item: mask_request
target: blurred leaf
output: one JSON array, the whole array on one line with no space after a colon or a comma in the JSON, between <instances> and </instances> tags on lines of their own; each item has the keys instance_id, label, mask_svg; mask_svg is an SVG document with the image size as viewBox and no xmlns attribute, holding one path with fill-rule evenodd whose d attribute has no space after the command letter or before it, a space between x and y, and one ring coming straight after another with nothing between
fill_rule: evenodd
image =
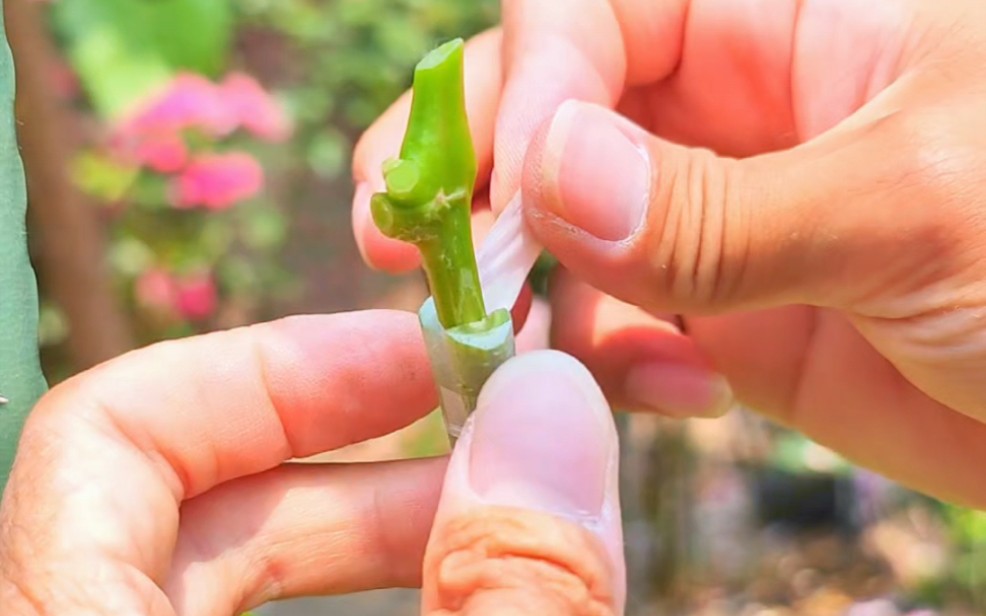
<instances>
[{"instance_id":1,"label":"blurred leaf","mask_svg":"<svg viewBox=\"0 0 986 616\"><path fill-rule=\"evenodd\" d=\"M323 120L333 110L334 100L330 90L322 87L299 87L286 95L286 104L291 116L300 122L309 124Z\"/></svg>"},{"instance_id":2,"label":"blurred leaf","mask_svg":"<svg viewBox=\"0 0 986 616\"><path fill-rule=\"evenodd\" d=\"M402 447L404 455L410 458L417 458L432 457L447 454L449 450L449 443L446 428L441 409L436 409L405 430L406 440Z\"/></svg>"},{"instance_id":3,"label":"blurred leaf","mask_svg":"<svg viewBox=\"0 0 986 616\"><path fill-rule=\"evenodd\" d=\"M976 546L981 547L986 547L986 512L979 511L955 506L948 506L947 515L953 535L959 544L966 547ZM986 571L982 571L985 579Z\"/></svg>"},{"instance_id":4,"label":"blurred leaf","mask_svg":"<svg viewBox=\"0 0 986 616\"><path fill-rule=\"evenodd\" d=\"M154 252L145 244L137 238L132 236L125 236L112 244L109 253L109 260L114 270L128 277L135 277L153 264L155 260Z\"/></svg>"},{"instance_id":5,"label":"blurred leaf","mask_svg":"<svg viewBox=\"0 0 986 616\"><path fill-rule=\"evenodd\" d=\"M69 331L69 327L64 314L58 307L50 303L46 302L41 305L39 317L39 328L38 337L40 346L47 346L59 344L67 338Z\"/></svg>"},{"instance_id":6,"label":"blurred leaf","mask_svg":"<svg viewBox=\"0 0 986 616\"><path fill-rule=\"evenodd\" d=\"M232 17L229 0L72 0L53 4L53 16L56 29L65 42L69 56L98 112L106 118L125 112L128 106L167 80L175 71L185 69L215 76L224 66L231 41Z\"/></svg>"},{"instance_id":7,"label":"blurred leaf","mask_svg":"<svg viewBox=\"0 0 986 616\"><path fill-rule=\"evenodd\" d=\"M348 144L342 135L331 131L326 131L314 137L309 145L307 156L308 164L313 171L325 179L334 179L342 172L346 165L348 153Z\"/></svg>"},{"instance_id":8,"label":"blurred leaf","mask_svg":"<svg viewBox=\"0 0 986 616\"><path fill-rule=\"evenodd\" d=\"M850 471L851 467L841 456L805 437L798 433L786 431L779 435L771 453L771 462L775 468L794 473L819 473L842 474Z\"/></svg>"},{"instance_id":9,"label":"blurred leaf","mask_svg":"<svg viewBox=\"0 0 986 616\"><path fill-rule=\"evenodd\" d=\"M91 152L86 152L76 157L72 162L71 173L74 182L85 192L111 203L119 201L124 197L138 175L138 169L119 164L104 156Z\"/></svg>"},{"instance_id":10,"label":"blurred leaf","mask_svg":"<svg viewBox=\"0 0 986 616\"><path fill-rule=\"evenodd\" d=\"M249 247L262 250L279 246L283 241L287 232L287 222L281 213L270 207L253 207L244 209L243 238Z\"/></svg>"},{"instance_id":11,"label":"blurred leaf","mask_svg":"<svg viewBox=\"0 0 986 616\"><path fill-rule=\"evenodd\" d=\"M220 265L217 272L219 277L222 281L224 287L234 294L239 294L254 290L256 286L257 277L254 268L249 260L239 256L235 256L224 260Z\"/></svg>"},{"instance_id":12,"label":"blurred leaf","mask_svg":"<svg viewBox=\"0 0 986 616\"><path fill-rule=\"evenodd\" d=\"M196 217L198 224L190 217L189 222L194 223L187 228L189 234L184 242L185 251L181 253L182 257L178 264L178 268L185 271L197 269L206 264L212 265L215 261L227 254L236 236L236 231L229 223L229 219L222 213L203 211Z\"/></svg>"}]
</instances>

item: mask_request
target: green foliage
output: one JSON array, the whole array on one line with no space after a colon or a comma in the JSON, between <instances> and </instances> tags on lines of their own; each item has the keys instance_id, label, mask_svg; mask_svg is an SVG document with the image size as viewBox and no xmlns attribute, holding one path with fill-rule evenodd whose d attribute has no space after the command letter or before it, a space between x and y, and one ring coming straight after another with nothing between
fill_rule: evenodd
<instances>
[{"instance_id":1,"label":"green foliage","mask_svg":"<svg viewBox=\"0 0 986 616\"><path fill-rule=\"evenodd\" d=\"M28 257L25 227L26 198L24 174L17 148L13 110L14 94L14 66L4 33L2 6L0 1L0 394L9 401L0 405L0 492L6 483L23 420L46 387L39 365L37 338L38 300L34 274Z\"/></svg>"},{"instance_id":2,"label":"green foliage","mask_svg":"<svg viewBox=\"0 0 986 616\"><path fill-rule=\"evenodd\" d=\"M127 110L128 105L162 84L177 70L185 69L213 76L223 68L227 58L233 25L230 0L73 0L53 4L54 24L64 43L68 55L96 109L103 117L111 117Z\"/></svg>"},{"instance_id":3,"label":"green foliage","mask_svg":"<svg viewBox=\"0 0 986 616\"><path fill-rule=\"evenodd\" d=\"M840 456L834 452L817 444L799 433L784 430L779 431L771 448L769 461L772 467L792 473L798 473L846 474L853 468Z\"/></svg>"},{"instance_id":4,"label":"green foliage","mask_svg":"<svg viewBox=\"0 0 986 616\"><path fill-rule=\"evenodd\" d=\"M422 458L449 454L449 443L441 409L436 409L418 422L415 430L411 431L411 436L404 445L401 453L410 458Z\"/></svg>"},{"instance_id":5,"label":"green foliage","mask_svg":"<svg viewBox=\"0 0 986 616\"><path fill-rule=\"evenodd\" d=\"M944 512L955 551L950 578L954 590L963 595L968 602L980 608L986 607L986 512L979 511L955 506L947 505Z\"/></svg>"},{"instance_id":6,"label":"green foliage","mask_svg":"<svg viewBox=\"0 0 986 616\"><path fill-rule=\"evenodd\" d=\"M460 36L467 37L491 26L498 20L498 0L338 0L327 3L316 3L305 0L242 0L235 5L242 23L244 38L252 33L275 34L288 41L290 67L279 84L294 109L294 116L298 122L296 145L300 160L319 176L329 180L344 177L348 172L348 159L354 136L367 126L411 84L413 65L424 55L443 41Z\"/></svg>"},{"instance_id":7,"label":"green foliage","mask_svg":"<svg viewBox=\"0 0 986 616\"><path fill-rule=\"evenodd\" d=\"M164 338L181 337L213 329L244 324L252 319L263 303L290 291L291 275L278 264L276 256L287 238L287 220L281 207L262 194L221 211L202 209L178 209L168 204L167 188L158 177L143 175L123 192L125 201L115 201L106 196L113 223L110 230L108 261L133 321L139 343L148 343ZM141 285L150 272L163 271L177 277L207 274L216 288L220 305L210 314L195 319L183 314L167 301L148 305L146 294L141 295Z\"/></svg>"},{"instance_id":8,"label":"green foliage","mask_svg":"<svg viewBox=\"0 0 986 616\"><path fill-rule=\"evenodd\" d=\"M295 125L294 137L287 144L222 143L250 151L263 165L269 191L224 212L179 209L169 206L169 184L106 155L102 142L75 158L72 174L78 186L101 202L108 227L107 256L116 287L126 305L140 344L276 316L278 303L291 300L300 289L295 277L280 261L293 215L317 182L338 182L344 195L354 137L410 85L412 64L439 41L476 32L495 23L497 0L336 0L328 3L305 0L76 0L51 6L52 25L98 119L108 131L120 122L120 115L161 87L181 69L215 77L233 69L253 73L285 103ZM209 271L219 294L219 308L211 318L190 321L171 311L149 308L138 292L148 272L162 270L179 277ZM56 306L46 303L45 344L61 345L68 334ZM338 214L327 214L342 219L345 211L341 202ZM45 352L54 357L53 345Z\"/></svg>"}]
</instances>

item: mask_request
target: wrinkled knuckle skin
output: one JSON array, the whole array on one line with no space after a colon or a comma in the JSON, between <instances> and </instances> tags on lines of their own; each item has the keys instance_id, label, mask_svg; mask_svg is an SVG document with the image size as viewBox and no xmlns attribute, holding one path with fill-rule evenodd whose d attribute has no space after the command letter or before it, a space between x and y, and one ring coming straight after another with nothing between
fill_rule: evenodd
<instances>
[{"instance_id":1,"label":"wrinkled knuckle skin","mask_svg":"<svg viewBox=\"0 0 986 616\"><path fill-rule=\"evenodd\" d=\"M727 212L735 209L728 203L734 198L730 188L737 184L738 169L732 160L717 157L713 152L699 149L669 148L662 155L661 167L658 173L662 180L654 186L655 193L650 207L649 228L643 250L652 279L651 284L657 308L669 308L661 303L670 299L674 306L700 309L731 293L731 281L739 276L739 271L730 272L723 268L733 261L727 258L728 253L742 254L743 246L729 246L725 243L732 237L734 242L742 243L745 235L727 227L744 221L727 217Z\"/></svg>"},{"instance_id":2,"label":"wrinkled knuckle skin","mask_svg":"<svg viewBox=\"0 0 986 616\"><path fill-rule=\"evenodd\" d=\"M175 614L163 592L155 583L134 567L76 552L56 539L36 529L48 522L44 519L38 524L22 523L24 508L32 506L28 500L19 501L20 493L15 489L7 492L0 514L0 616L54 616L82 614L97 616L166 616Z\"/></svg>"},{"instance_id":3,"label":"wrinkled knuckle skin","mask_svg":"<svg viewBox=\"0 0 986 616\"><path fill-rule=\"evenodd\" d=\"M441 539L430 547L425 563L425 613L431 616L482 616L496 614L579 616L610 616L615 614L612 576L608 566L608 557L599 540L586 530L574 524L549 515L506 508L485 508L454 519L442 529Z\"/></svg>"}]
</instances>

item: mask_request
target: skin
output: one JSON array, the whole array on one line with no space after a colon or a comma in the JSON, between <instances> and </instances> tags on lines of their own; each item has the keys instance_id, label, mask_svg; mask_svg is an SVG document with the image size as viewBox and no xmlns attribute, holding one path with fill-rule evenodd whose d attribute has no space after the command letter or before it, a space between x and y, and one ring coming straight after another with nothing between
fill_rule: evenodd
<instances>
[{"instance_id":1,"label":"skin","mask_svg":"<svg viewBox=\"0 0 986 616\"><path fill-rule=\"evenodd\" d=\"M719 414L733 393L739 401L907 485L961 504L986 508L986 491L979 472L986 458L986 207L986 131L981 112L986 87L986 7L972 0L874 0L747 0L725 4L707 0L504 1L503 26L470 42L466 84L475 143L494 213L522 189L528 225L564 266L553 286L553 343L588 364L615 405L679 416ZM357 151L354 177L370 186L378 182L377 161L387 156L407 110L401 100L366 134ZM367 206L359 191L354 202L354 230L369 264L393 272L413 268L417 263L362 224ZM618 133L635 147L648 172L642 185L629 175L631 160L608 137ZM647 205L636 227L617 229L640 203Z\"/></svg>"},{"instance_id":2,"label":"skin","mask_svg":"<svg viewBox=\"0 0 986 616\"><path fill-rule=\"evenodd\" d=\"M570 613L615 614L622 609L624 579L616 475L617 440L605 399L585 367L558 352L534 352L506 363L488 382L495 388L482 393L475 423L449 458L356 464L301 464L288 461L387 434L427 414L437 400L415 314L369 310L350 314L300 317L156 345L120 357L55 387L43 398L26 423L12 475L0 505L0 611L11 616L52 614L233 615L270 600L302 595L344 593L383 587L425 587L426 596L442 598L425 606L423 613L483 615L494 595L524 596L547 606L558 603L558 584L589 601ZM516 436L516 409L536 414L542 421ZM572 436L564 447L544 448L537 446L568 424ZM440 573L466 557L477 577ZM578 469L580 481L568 481L568 469ZM483 546L498 546L489 556Z\"/></svg>"},{"instance_id":3,"label":"skin","mask_svg":"<svg viewBox=\"0 0 986 616\"><path fill-rule=\"evenodd\" d=\"M555 287L555 339L597 369L609 397L662 411L720 406L722 373L741 400L860 461L923 490L975 506L986 505L979 473L986 451L984 294L983 135L981 116L985 9L975 2L752 0L727 6L705 1L505 1L504 30L479 37L469 48L466 88L483 189L495 212L523 188L529 225L567 267ZM575 614L621 613L623 580L613 427L600 391L582 366L562 354L534 354L507 362L485 388L474 421L449 459L337 467L285 465L286 460L384 434L421 417L435 402L413 315L364 313L293 320L152 347L99 367L51 391L31 417L0 513L0 602L7 613L226 614L278 597L422 583L424 613L477 615L508 604ZM572 125L589 134L617 131L637 146L647 166L646 213L623 241L599 236L598 220L627 220L631 199L612 199L610 216L598 216L597 204L633 184L619 174L573 186L567 166L594 160L572 135ZM398 145L407 103L398 103L365 138L358 153L354 230L370 263L397 271L416 267L411 249L374 236L366 206L381 163ZM602 140L595 155L617 157ZM517 432L517 408L531 424Z\"/></svg>"},{"instance_id":4,"label":"skin","mask_svg":"<svg viewBox=\"0 0 986 616\"><path fill-rule=\"evenodd\" d=\"M446 526L440 540L433 543L426 566L426 575L437 582L429 588L425 599L433 615L518 613L527 614L568 614L580 616L613 616L614 592L610 574L605 568L606 556L598 541L589 533L575 525L559 525L552 516L520 515L509 509L490 508L485 516L465 516ZM476 588L496 588L491 592L476 593ZM596 558L585 558L588 553Z\"/></svg>"}]
</instances>

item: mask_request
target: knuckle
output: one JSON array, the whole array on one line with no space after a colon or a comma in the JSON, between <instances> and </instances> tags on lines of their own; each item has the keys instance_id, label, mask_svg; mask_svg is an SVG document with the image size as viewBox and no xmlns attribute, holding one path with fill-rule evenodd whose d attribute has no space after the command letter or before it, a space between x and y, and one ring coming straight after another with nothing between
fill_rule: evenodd
<instances>
[{"instance_id":1,"label":"knuckle","mask_svg":"<svg viewBox=\"0 0 986 616\"><path fill-rule=\"evenodd\" d=\"M736 273L726 268L738 266L736 261L728 259L726 255L741 252L744 233L734 227L743 224L742 208L734 208L729 205L736 197L733 187L739 185L736 176L741 170L732 160L720 158L708 150L670 148L664 159L654 200L651 205L651 232L647 234L645 250L648 266L656 278L655 291L660 294L658 305L669 302L678 309L700 309L712 305L731 293Z\"/></svg>"},{"instance_id":2,"label":"knuckle","mask_svg":"<svg viewBox=\"0 0 986 616\"><path fill-rule=\"evenodd\" d=\"M868 188L877 204L893 207L893 215L898 227L906 223L912 242L927 249L917 254L927 255L934 248L934 267L939 276L977 265L982 258L984 247L982 237L986 230L986 209L983 205L983 187L986 183L985 140L964 121L969 117L961 105L947 109L923 108L900 112L884 120L878 128L881 133L874 143L876 149L871 156L880 166L878 181Z\"/></svg>"},{"instance_id":3,"label":"knuckle","mask_svg":"<svg viewBox=\"0 0 986 616\"><path fill-rule=\"evenodd\" d=\"M581 616L608 616L614 614L615 601L611 578L605 563L608 557L596 538L586 530L550 515L497 507L488 508L457 518L444 527L440 540L430 548L425 564L426 580L430 586L425 589L430 615L440 616L512 613L551 614Z\"/></svg>"},{"instance_id":4,"label":"knuckle","mask_svg":"<svg viewBox=\"0 0 986 616\"><path fill-rule=\"evenodd\" d=\"M890 186L908 198L900 201L913 203L917 207L957 205L972 200L970 192L978 189L979 184L968 181L983 175L981 147L969 138L967 130L953 124L953 121L931 112L913 111L896 114L884 122L883 128L888 144L887 151L896 153L887 172Z\"/></svg>"}]
</instances>

